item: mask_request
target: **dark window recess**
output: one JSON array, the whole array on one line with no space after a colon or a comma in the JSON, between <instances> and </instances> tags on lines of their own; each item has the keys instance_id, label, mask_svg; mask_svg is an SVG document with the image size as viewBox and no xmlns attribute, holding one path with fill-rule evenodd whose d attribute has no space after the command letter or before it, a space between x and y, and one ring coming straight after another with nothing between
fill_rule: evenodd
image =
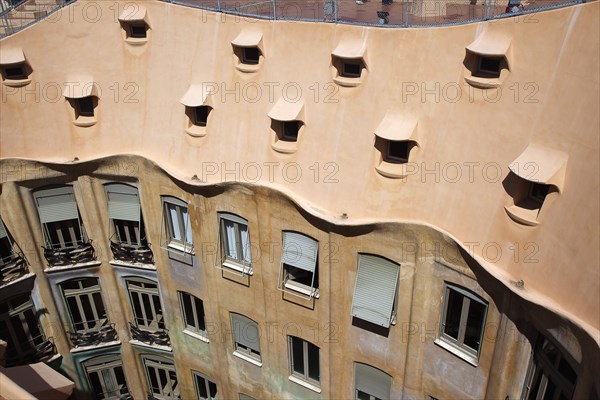
<instances>
[{"instance_id":1,"label":"dark window recess","mask_svg":"<svg viewBox=\"0 0 600 400\"><path fill-rule=\"evenodd\" d=\"M250 64L255 65L259 63L260 54L260 50L256 47L246 47L244 48L243 49L243 58L242 62L245 64Z\"/></svg>"},{"instance_id":2,"label":"dark window recess","mask_svg":"<svg viewBox=\"0 0 600 400\"><path fill-rule=\"evenodd\" d=\"M209 112L209 107L207 106L199 106L194 108L194 125L201 126L206 126Z\"/></svg>"},{"instance_id":3,"label":"dark window recess","mask_svg":"<svg viewBox=\"0 0 600 400\"><path fill-rule=\"evenodd\" d=\"M388 150L388 157L393 160L406 162L408 161L409 151L409 141L389 141Z\"/></svg>"},{"instance_id":4,"label":"dark window recess","mask_svg":"<svg viewBox=\"0 0 600 400\"><path fill-rule=\"evenodd\" d=\"M485 57L481 56L479 59L479 66L478 71L492 77L500 77L500 72L501 58L497 58Z\"/></svg>"},{"instance_id":5,"label":"dark window recess","mask_svg":"<svg viewBox=\"0 0 600 400\"><path fill-rule=\"evenodd\" d=\"M343 64L342 72L342 76L345 77L360 77L361 75L361 71L362 67L359 63L345 62Z\"/></svg>"},{"instance_id":6,"label":"dark window recess","mask_svg":"<svg viewBox=\"0 0 600 400\"><path fill-rule=\"evenodd\" d=\"M146 38L147 36L147 27L144 25L131 25L130 28L130 37L135 38Z\"/></svg>"},{"instance_id":7,"label":"dark window recess","mask_svg":"<svg viewBox=\"0 0 600 400\"><path fill-rule=\"evenodd\" d=\"M20 66L14 66L16 67L11 67L5 68L5 75L7 79L24 79L26 76L24 70L24 68Z\"/></svg>"},{"instance_id":8,"label":"dark window recess","mask_svg":"<svg viewBox=\"0 0 600 400\"><path fill-rule=\"evenodd\" d=\"M89 117L93 117L94 115L94 104L93 100L91 96L87 96L89 97L85 97L78 99L77 103L79 116Z\"/></svg>"},{"instance_id":9,"label":"dark window recess","mask_svg":"<svg viewBox=\"0 0 600 400\"><path fill-rule=\"evenodd\" d=\"M530 187L529 198L538 203L541 205L544 201L546 196L547 196L549 189L549 185L531 182Z\"/></svg>"},{"instance_id":10,"label":"dark window recess","mask_svg":"<svg viewBox=\"0 0 600 400\"><path fill-rule=\"evenodd\" d=\"M300 125L298 121L284 121L282 124L282 136L281 140L286 141L294 142L298 140L299 125Z\"/></svg>"}]
</instances>

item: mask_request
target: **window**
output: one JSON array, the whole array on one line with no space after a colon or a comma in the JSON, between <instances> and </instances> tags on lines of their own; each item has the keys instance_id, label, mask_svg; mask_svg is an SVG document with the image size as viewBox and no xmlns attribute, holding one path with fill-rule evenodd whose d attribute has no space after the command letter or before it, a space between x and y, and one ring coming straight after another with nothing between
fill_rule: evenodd
<instances>
[{"instance_id":1,"label":"window","mask_svg":"<svg viewBox=\"0 0 600 400\"><path fill-rule=\"evenodd\" d=\"M159 292L157 283L143 278L127 278L126 282L136 326L140 328L144 328L151 331L160 330L164 330L165 326Z\"/></svg>"},{"instance_id":2,"label":"window","mask_svg":"<svg viewBox=\"0 0 600 400\"><path fill-rule=\"evenodd\" d=\"M384 372L367 364L359 363L354 363L355 371L355 398L358 400L378 400L389 399L391 395L391 391L392 377Z\"/></svg>"},{"instance_id":3,"label":"window","mask_svg":"<svg viewBox=\"0 0 600 400\"><path fill-rule=\"evenodd\" d=\"M577 380L577 373L570 363L557 346L543 335L539 335L534 351L524 389L522 399L530 400L547 399L563 399L568 400L572 399Z\"/></svg>"},{"instance_id":4,"label":"window","mask_svg":"<svg viewBox=\"0 0 600 400\"><path fill-rule=\"evenodd\" d=\"M290 379L295 382L301 384L308 383L308 387L314 387L314 389L318 389L320 385L319 348L311 343L297 337L288 336L289 357L291 373Z\"/></svg>"},{"instance_id":5,"label":"window","mask_svg":"<svg viewBox=\"0 0 600 400\"><path fill-rule=\"evenodd\" d=\"M226 213L219 213L221 252L222 252L221 263L224 266L237 271L242 272L242 274L252 274L251 261L251 255L250 240L247 220L232 214Z\"/></svg>"},{"instance_id":6,"label":"window","mask_svg":"<svg viewBox=\"0 0 600 400\"><path fill-rule=\"evenodd\" d=\"M282 133L281 140L293 142L297 141L300 125L299 121L282 121Z\"/></svg>"},{"instance_id":7,"label":"window","mask_svg":"<svg viewBox=\"0 0 600 400\"><path fill-rule=\"evenodd\" d=\"M260 334L258 326L256 322L240 314L231 313L231 320L234 343L234 354L244 359L260 366L261 365L260 344Z\"/></svg>"},{"instance_id":8,"label":"window","mask_svg":"<svg viewBox=\"0 0 600 400\"><path fill-rule=\"evenodd\" d=\"M260 51L258 47L244 47L242 53L243 54L242 61L245 64L253 65L257 65L259 63L260 55L261 55Z\"/></svg>"},{"instance_id":9,"label":"window","mask_svg":"<svg viewBox=\"0 0 600 400\"><path fill-rule=\"evenodd\" d=\"M290 290L292 294L300 294L304 296L319 298L318 283L318 242L310 237L296 232L288 231L283 231L282 266L279 276L279 287L283 290Z\"/></svg>"},{"instance_id":10,"label":"window","mask_svg":"<svg viewBox=\"0 0 600 400\"><path fill-rule=\"evenodd\" d=\"M75 107L76 115L76 119L80 116L87 117L94 117L94 110L96 102L93 96L89 96L76 99L76 109Z\"/></svg>"},{"instance_id":11,"label":"window","mask_svg":"<svg viewBox=\"0 0 600 400\"><path fill-rule=\"evenodd\" d=\"M0 74L4 85L12 87L20 87L29 84L32 80L28 77L32 72L32 70L25 58L25 56L21 48L16 48L10 46L2 49L2 53L0 56Z\"/></svg>"},{"instance_id":12,"label":"window","mask_svg":"<svg viewBox=\"0 0 600 400\"><path fill-rule=\"evenodd\" d=\"M138 189L129 185L115 183L105 185L108 199L108 204L110 223L109 240L123 246L136 247L147 246L144 229L139 198Z\"/></svg>"},{"instance_id":13,"label":"window","mask_svg":"<svg viewBox=\"0 0 600 400\"><path fill-rule=\"evenodd\" d=\"M28 272L27 266L22 256L16 253L10 236L2 220L0 218L0 284L8 282L17 278Z\"/></svg>"},{"instance_id":14,"label":"window","mask_svg":"<svg viewBox=\"0 0 600 400\"><path fill-rule=\"evenodd\" d=\"M409 157L410 145L410 141L388 141L387 154L387 160L394 162L407 162Z\"/></svg>"},{"instance_id":15,"label":"window","mask_svg":"<svg viewBox=\"0 0 600 400\"><path fill-rule=\"evenodd\" d=\"M85 242L83 226L79 214L72 186L65 186L52 189L40 190L34 193L34 197L36 202L46 244L46 248L59 249L68 249L81 245Z\"/></svg>"},{"instance_id":16,"label":"window","mask_svg":"<svg viewBox=\"0 0 600 400\"><path fill-rule=\"evenodd\" d=\"M460 352L459 357L462 353L467 356L467 361L472 362L477 362L480 352L487 311L487 303L475 295L462 288L446 283L445 288L439 336L437 343L447 344Z\"/></svg>"},{"instance_id":17,"label":"window","mask_svg":"<svg viewBox=\"0 0 600 400\"><path fill-rule=\"evenodd\" d=\"M174 364L171 360L163 357L151 355L143 355L142 358L149 388L149 394L156 399L164 400L169 399L180 399L178 381Z\"/></svg>"},{"instance_id":18,"label":"window","mask_svg":"<svg viewBox=\"0 0 600 400\"><path fill-rule=\"evenodd\" d=\"M129 27L129 37L134 38L146 38L147 26L144 24L131 24Z\"/></svg>"},{"instance_id":19,"label":"window","mask_svg":"<svg viewBox=\"0 0 600 400\"><path fill-rule=\"evenodd\" d=\"M208 116L211 110L212 110L211 107L207 106L196 106L198 107L193 107L193 124L197 126L204 127L207 125Z\"/></svg>"},{"instance_id":20,"label":"window","mask_svg":"<svg viewBox=\"0 0 600 400\"><path fill-rule=\"evenodd\" d=\"M217 387L215 383L208 378L201 374L195 371L191 371L193 376L198 400L213 400L217 398Z\"/></svg>"},{"instance_id":21,"label":"window","mask_svg":"<svg viewBox=\"0 0 600 400\"><path fill-rule=\"evenodd\" d=\"M271 129L273 133L272 148L276 151L282 153L293 153L297 150L298 142L300 141L305 129L304 114L304 103L301 101L293 102L289 102L282 96L269 112L268 115L271 119Z\"/></svg>"},{"instance_id":22,"label":"window","mask_svg":"<svg viewBox=\"0 0 600 400\"><path fill-rule=\"evenodd\" d=\"M23 294L14 297L5 302L0 303L0 338L7 343L6 354L5 354L7 366L29 360L32 355L36 353L36 348L41 345L46 341L37 317L37 313L32 300L29 294Z\"/></svg>"},{"instance_id":23,"label":"window","mask_svg":"<svg viewBox=\"0 0 600 400\"><path fill-rule=\"evenodd\" d=\"M497 78L500 76L500 72L501 68L502 58L493 57L479 56L478 63L478 70L479 74L483 77L490 77Z\"/></svg>"},{"instance_id":24,"label":"window","mask_svg":"<svg viewBox=\"0 0 600 400\"><path fill-rule=\"evenodd\" d=\"M12 80L22 79L26 79L27 77L25 70L24 65L20 64L19 64L12 66L8 67L8 66L3 68L4 75L5 79Z\"/></svg>"},{"instance_id":25,"label":"window","mask_svg":"<svg viewBox=\"0 0 600 400\"><path fill-rule=\"evenodd\" d=\"M254 398L250 396L243 393L239 393L239 400L255 400Z\"/></svg>"},{"instance_id":26,"label":"window","mask_svg":"<svg viewBox=\"0 0 600 400\"><path fill-rule=\"evenodd\" d=\"M147 11L145 7L138 4L127 4L118 19L122 29L122 36L126 43L133 45L143 45L148 39L148 34L150 27L148 21Z\"/></svg>"},{"instance_id":27,"label":"window","mask_svg":"<svg viewBox=\"0 0 600 400\"><path fill-rule=\"evenodd\" d=\"M201 335L206 337L205 313L204 315L203 301L187 293L179 291L179 297L184 323L184 329Z\"/></svg>"},{"instance_id":28,"label":"window","mask_svg":"<svg viewBox=\"0 0 600 400\"><path fill-rule=\"evenodd\" d=\"M364 320L373 324L389 328L390 324L395 324L395 303L397 295L397 289L400 266L382 257L373 255L363 254L359 254L358 259L358 267L355 287L352 308L352 316Z\"/></svg>"},{"instance_id":29,"label":"window","mask_svg":"<svg viewBox=\"0 0 600 400\"><path fill-rule=\"evenodd\" d=\"M83 366L86 372L87 378L95 400L102 400L128 398L129 391L126 382L123 370L122 362L120 356L116 354L110 354L93 358L84 362Z\"/></svg>"},{"instance_id":30,"label":"window","mask_svg":"<svg viewBox=\"0 0 600 400\"><path fill-rule=\"evenodd\" d=\"M534 182L530 182L529 187L529 194L528 196L531 201L535 203L541 208L542 205L550 189L550 185L542 184Z\"/></svg>"},{"instance_id":31,"label":"window","mask_svg":"<svg viewBox=\"0 0 600 400\"><path fill-rule=\"evenodd\" d=\"M101 293L101 289L97 278L83 278L69 280L60 284L61 289L68 309L73 329L77 332L85 332L99 329L107 324L108 320L104 304Z\"/></svg>"},{"instance_id":32,"label":"window","mask_svg":"<svg viewBox=\"0 0 600 400\"><path fill-rule=\"evenodd\" d=\"M167 196L163 196L163 211L165 239L164 245L169 249L174 249L189 253L194 251L192 236L192 228L188 208L186 203L176 198ZM161 238L163 234L161 230Z\"/></svg>"},{"instance_id":33,"label":"window","mask_svg":"<svg viewBox=\"0 0 600 400\"><path fill-rule=\"evenodd\" d=\"M356 78L361 76L362 64L360 59L355 59L351 60L343 60L342 63L343 66L341 76L345 77Z\"/></svg>"}]
</instances>

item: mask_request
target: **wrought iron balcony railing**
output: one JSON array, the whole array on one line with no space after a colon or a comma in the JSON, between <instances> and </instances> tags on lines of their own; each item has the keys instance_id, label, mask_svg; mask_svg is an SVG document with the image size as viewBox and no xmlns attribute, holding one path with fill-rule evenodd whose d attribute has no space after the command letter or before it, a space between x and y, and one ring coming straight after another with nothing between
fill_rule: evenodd
<instances>
[{"instance_id":1,"label":"wrought iron balcony railing","mask_svg":"<svg viewBox=\"0 0 600 400\"><path fill-rule=\"evenodd\" d=\"M87 346L91 346L113 341L117 339L117 333L114 327L114 324L108 324L98 329L94 330L73 332L68 332L70 341L74 347Z\"/></svg>"},{"instance_id":2,"label":"wrought iron balcony railing","mask_svg":"<svg viewBox=\"0 0 600 400\"><path fill-rule=\"evenodd\" d=\"M63 266L94 261L96 260L95 250L92 244L92 240L72 248L56 249L45 247L43 247L44 251L44 256L51 267L58 266Z\"/></svg>"},{"instance_id":3,"label":"wrought iron balcony railing","mask_svg":"<svg viewBox=\"0 0 600 400\"><path fill-rule=\"evenodd\" d=\"M3 265L0 266L0 284L5 284L17 279L29 272L27 263L22 255L14 253L7 261L3 260Z\"/></svg>"},{"instance_id":4,"label":"wrought iron balcony railing","mask_svg":"<svg viewBox=\"0 0 600 400\"><path fill-rule=\"evenodd\" d=\"M42 337L38 337L24 343L20 343L22 348L29 348L22 353L17 353L8 349L5 355L5 367L9 367L48 361L51 358L56 354L56 348L52 337L45 339Z\"/></svg>"},{"instance_id":5,"label":"wrought iron balcony railing","mask_svg":"<svg viewBox=\"0 0 600 400\"><path fill-rule=\"evenodd\" d=\"M148 331L141 329L130 323L130 329L133 339L140 341L144 343L152 345L171 346L169 334L167 329L159 329L155 331Z\"/></svg>"},{"instance_id":6,"label":"wrought iron balcony railing","mask_svg":"<svg viewBox=\"0 0 600 400\"><path fill-rule=\"evenodd\" d=\"M153 257L153 253L148 246L138 246L126 245L118 243L111 241L110 243L111 249L113 256L116 260L139 263L148 264L154 264Z\"/></svg>"}]
</instances>

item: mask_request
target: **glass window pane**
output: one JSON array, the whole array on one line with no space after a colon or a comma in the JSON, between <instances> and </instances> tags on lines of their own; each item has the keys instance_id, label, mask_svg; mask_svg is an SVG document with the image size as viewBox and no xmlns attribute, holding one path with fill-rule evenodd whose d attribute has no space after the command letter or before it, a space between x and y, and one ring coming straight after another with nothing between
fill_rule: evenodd
<instances>
[{"instance_id":1,"label":"glass window pane","mask_svg":"<svg viewBox=\"0 0 600 400\"><path fill-rule=\"evenodd\" d=\"M474 300L471 300L470 303L464 339L464 344L473 349L478 351L480 346L480 340L484 324L485 312L486 306Z\"/></svg>"},{"instance_id":2,"label":"glass window pane","mask_svg":"<svg viewBox=\"0 0 600 400\"><path fill-rule=\"evenodd\" d=\"M235 230L235 223L231 221L224 220L225 234L225 245L226 255L231 258L236 259L238 258L237 253L237 248Z\"/></svg>"},{"instance_id":3,"label":"glass window pane","mask_svg":"<svg viewBox=\"0 0 600 400\"><path fill-rule=\"evenodd\" d=\"M217 389L216 384L211 381L209 381L209 388L210 396L213 398L215 398L217 394Z\"/></svg>"},{"instance_id":4,"label":"glass window pane","mask_svg":"<svg viewBox=\"0 0 600 400\"><path fill-rule=\"evenodd\" d=\"M444 333L458 340L458 336L461 316L462 311L463 297L461 294L451 289L447 289L447 303L445 323L444 329Z\"/></svg>"},{"instance_id":5,"label":"glass window pane","mask_svg":"<svg viewBox=\"0 0 600 400\"><path fill-rule=\"evenodd\" d=\"M185 238L185 242L191 244L193 243L192 234L192 229L190 217L189 213L187 208L182 208L183 224L184 222L186 235Z\"/></svg>"},{"instance_id":6,"label":"glass window pane","mask_svg":"<svg viewBox=\"0 0 600 400\"><path fill-rule=\"evenodd\" d=\"M169 218L171 223L171 227L173 238L181 242L183 239L182 231L179 222L179 218L177 210L179 207L171 204L166 204L169 212Z\"/></svg>"},{"instance_id":7,"label":"glass window pane","mask_svg":"<svg viewBox=\"0 0 600 400\"><path fill-rule=\"evenodd\" d=\"M308 351L308 377L317 381L321 380L320 379L319 362L319 348L315 346L310 343L307 343Z\"/></svg>"},{"instance_id":8,"label":"glass window pane","mask_svg":"<svg viewBox=\"0 0 600 400\"><path fill-rule=\"evenodd\" d=\"M194 298L196 311L197 326L199 330L205 331L206 330L204 318L203 302L200 299Z\"/></svg>"},{"instance_id":9,"label":"glass window pane","mask_svg":"<svg viewBox=\"0 0 600 400\"><path fill-rule=\"evenodd\" d=\"M202 376L195 375L199 398L207 398L208 396L205 380Z\"/></svg>"},{"instance_id":10,"label":"glass window pane","mask_svg":"<svg viewBox=\"0 0 600 400\"><path fill-rule=\"evenodd\" d=\"M190 296L186 294L182 294L182 299L184 308L185 318L185 322L187 326L191 326L194 327L196 326L194 318L192 305Z\"/></svg>"},{"instance_id":11,"label":"glass window pane","mask_svg":"<svg viewBox=\"0 0 600 400\"><path fill-rule=\"evenodd\" d=\"M293 371L298 373L304 376L304 368L303 345L303 340L296 338L292 338L292 357Z\"/></svg>"}]
</instances>

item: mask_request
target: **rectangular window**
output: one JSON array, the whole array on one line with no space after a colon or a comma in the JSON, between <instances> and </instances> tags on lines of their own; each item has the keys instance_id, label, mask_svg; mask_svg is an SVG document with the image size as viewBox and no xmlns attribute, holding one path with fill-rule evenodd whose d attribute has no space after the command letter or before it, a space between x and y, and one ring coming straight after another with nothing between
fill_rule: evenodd
<instances>
[{"instance_id":1,"label":"rectangular window","mask_svg":"<svg viewBox=\"0 0 600 400\"><path fill-rule=\"evenodd\" d=\"M73 328L75 332L85 332L97 330L108 324L108 320L101 293L99 283L97 278L85 278L81 279L74 279L61 283L60 285L70 316Z\"/></svg>"},{"instance_id":2,"label":"rectangular window","mask_svg":"<svg viewBox=\"0 0 600 400\"><path fill-rule=\"evenodd\" d=\"M130 32L130 36L128 37L137 38L146 38L147 36L147 28L145 24L143 25L139 24L139 25L132 24L129 26Z\"/></svg>"},{"instance_id":3,"label":"rectangular window","mask_svg":"<svg viewBox=\"0 0 600 400\"><path fill-rule=\"evenodd\" d=\"M0 304L0 339L7 342L6 355L6 366L20 364L22 361L27 362L35 355L37 347L43 344L46 340L42 331L33 302L29 294L23 294L12 298L5 302Z\"/></svg>"},{"instance_id":4,"label":"rectangular window","mask_svg":"<svg viewBox=\"0 0 600 400\"><path fill-rule=\"evenodd\" d=\"M243 47L242 50L243 57L242 58L242 63L246 64L255 65L259 64L260 55L260 51L259 48L255 47Z\"/></svg>"},{"instance_id":5,"label":"rectangular window","mask_svg":"<svg viewBox=\"0 0 600 400\"><path fill-rule=\"evenodd\" d=\"M119 243L121 245L133 247L139 247L147 244L143 227L139 196L137 188L129 185L115 183L105 185L108 199L108 204L110 223L109 240Z\"/></svg>"},{"instance_id":6,"label":"rectangular window","mask_svg":"<svg viewBox=\"0 0 600 400\"><path fill-rule=\"evenodd\" d=\"M69 249L85 243L83 226L81 222L74 193L73 188L68 186L53 189L41 190L34 193L35 198L47 248L60 249Z\"/></svg>"},{"instance_id":7,"label":"rectangular window","mask_svg":"<svg viewBox=\"0 0 600 400\"><path fill-rule=\"evenodd\" d=\"M500 76L500 67L502 59L500 58L479 56L478 67L478 72L486 75L490 77L496 77L496 78Z\"/></svg>"},{"instance_id":8,"label":"rectangular window","mask_svg":"<svg viewBox=\"0 0 600 400\"><path fill-rule=\"evenodd\" d=\"M254 363L261 363L260 342L260 335L257 323L254 321L242 315L234 313L231 314L232 331L234 335L234 354Z\"/></svg>"},{"instance_id":9,"label":"rectangular window","mask_svg":"<svg viewBox=\"0 0 600 400\"><path fill-rule=\"evenodd\" d=\"M281 140L285 141L296 142L298 138L298 134L300 126L299 121L296 120L292 121L282 121L283 128Z\"/></svg>"},{"instance_id":10,"label":"rectangular window","mask_svg":"<svg viewBox=\"0 0 600 400\"><path fill-rule=\"evenodd\" d=\"M198 400L215 400L217 397L217 387L215 383L208 378L201 374L195 371L191 371L193 376L196 389L197 395Z\"/></svg>"},{"instance_id":11,"label":"rectangular window","mask_svg":"<svg viewBox=\"0 0 600 400\"><path fill-rule=\"evenodd\" d=\"M131 278L126 280L128 290L130 298L132 309L137 327L153 331L160 330L164 330L165 326L158 286L157 283L141 278Z\"/></svg>"},{"instance_id":12,"label":"rectangular window","mask_svg":"<svg viewBox=\"0 0 600 400\"><path fill-rule=\"evenodd\" d=\"M395 301L397 294L397 289L400 266L382 257L365 254L359 254L357 275L352 307L352 316L386 328L395 322Z\"/></svg>"},{"instance_id":13,"label":"rectangular window","mask_svg":"<svg viewBox=\"0 0 600 400\"><path fill-rule=\"evenodd\" d=\"M350 77L354 78L362 76L361 75L361 71L362 67L360 63L356 62L343 61L342 74L340 74L344 77Z\"/></svg>"},{"instance_id":14,"label":"rectangular window","mask_svg":"<svg viewBox=\"0 0 600 400\"><path fill-rule=\"evenodd\" d=\"M438 340L446 343L468 356L468 361L473 362L477 362L481 348L481 342L483 335L487 311L487 303L475 295L466 290L454 285L446 284L445 288L439 336Z\"/></svg>"},{"instance_id":15,"label":"rectangular window","mask_svg":"<svg viewBox=\"0 0 600 400\"><path fill-rule=\"evenodd\" d=\"M200 126L204 126L203 127L207 125L207 120L209 112L209 106L197 106L199 107L194 107L194 125Z\"/></svg>"},{"instance_id":16,"label":"rectangular window","mask_svg":"<svg viewBox=\"0 0 600 400\"><path fill-rule=\"evenodd\" d=\"M307 383L318 388L320 385L319 348L311 343L297 337L292 336L288 336L288 342L291 377Z\"/></svg>"},{"instance_id":17,"label":"rectangular window","mask_svg":"<svg viewBox=\"0 0 600 400\"><path fill-rule=\"evenodd\" d=\"M169 249L174 249L192 254L194 250L193 243L191 221L186 203L176 198L167 196L163 196L163 215L164 225L163 223L164 235L161 230L161 242Z\"/></svg>"},{"instance_id":18,"label":"rectangular window","mask_svg":"<svg viewBox=\"0 0 600 400\"><path fill-rule=\"evenodd\" d=\"M76 99L77 108L76 106L77 117L81 116L88 117L94 117L94 100L93 96L87 96L80 98Z\"/></svg>"},{"instance_id":19,"label":"rectangular window","mask_svg":"<svg viewBox=\"0 0 600 400\"><path fill-rule=\"evenodd\" d=\"M318 288L319 284L318 279L318 242L310 237L296 232L283 231L282 266L279 279L280 285L280 289L292 291L289 293L298 293L304 296L319 298L319 293Z\"/></svg>"},{"instance_id":20,"label":"rectangular window","mask_svg":"<svg viewBox=\"0 0 600 400\"><path fill-rule=\"evenodd\" d=\"M204 337L206 336L205 313L204 315L203 301L187 293L179 291L179 297L184 323L185 329L198 334Z\"/></svg>"},{"instance_id":21,"label":"rectangular window","mask_svg":"<svg viewBox=\"0 0 600 400\"><path fill-rule=\"evenodd\" d=\"M392 161L399 162L407 162L409 153L409 141L388 141L388 147L387 158Z\"/></svg>"},{"instance_id":22,"label":"rectangular window","mask_svg":"<svg viewBox=\"0 0 600 400\"><path fill-rule=\"evenodd\" d=\"M222 251L221 264L224 266L236 270L245 274L252 274L250 239L248 225L246 220L235 215L227 213L219 213L221 253Z\"/></svg>"},{"instance_id":23,"label":"rectangular window","mask_svg":"<svg viewBox=\"0 0 600 400\"><path fill-rule=\"evenodd\" d=\"M549 191L550 185L543 184L532 182L530 181L529 198L540 207L541 207Z\"/></svg>"},{"instance_id":24,"label":"rectangular window","mask_svg":"<svg viewBox=\"0 0 600 400\"><path fill-rule=\"evenodd\" d=\"M0 218L0 268L12 263L16 257L11 240L2 220ZM0 281L4 281L4 271L0 271Z\"/></svg>"},{"instance_id":25,"label":"rectangular window","mask_svg":"<svg viewBox=\"0 0 600 400\"><path fill-rule=\"evenodd\" d=\"M130 398L124 374L120 356L116 354L99 356L87 361L83 363L90 386L93 394L93 398L97 400L112 399L126 399Z\"/></svg>"},{"instance_id":26,"label":"rectangular window","mask_svg":"<svg viewBox=\"0 0 600 400\"><path fill-rule=\"evenodd\" d=\"M156 399L164 400L171 399L181 399L178 385L178 381L176 373L175 366L171 360L159 356L143 355L142 358L147 378L149 389L149 393Z\"/></svg>"}]
</instances>

